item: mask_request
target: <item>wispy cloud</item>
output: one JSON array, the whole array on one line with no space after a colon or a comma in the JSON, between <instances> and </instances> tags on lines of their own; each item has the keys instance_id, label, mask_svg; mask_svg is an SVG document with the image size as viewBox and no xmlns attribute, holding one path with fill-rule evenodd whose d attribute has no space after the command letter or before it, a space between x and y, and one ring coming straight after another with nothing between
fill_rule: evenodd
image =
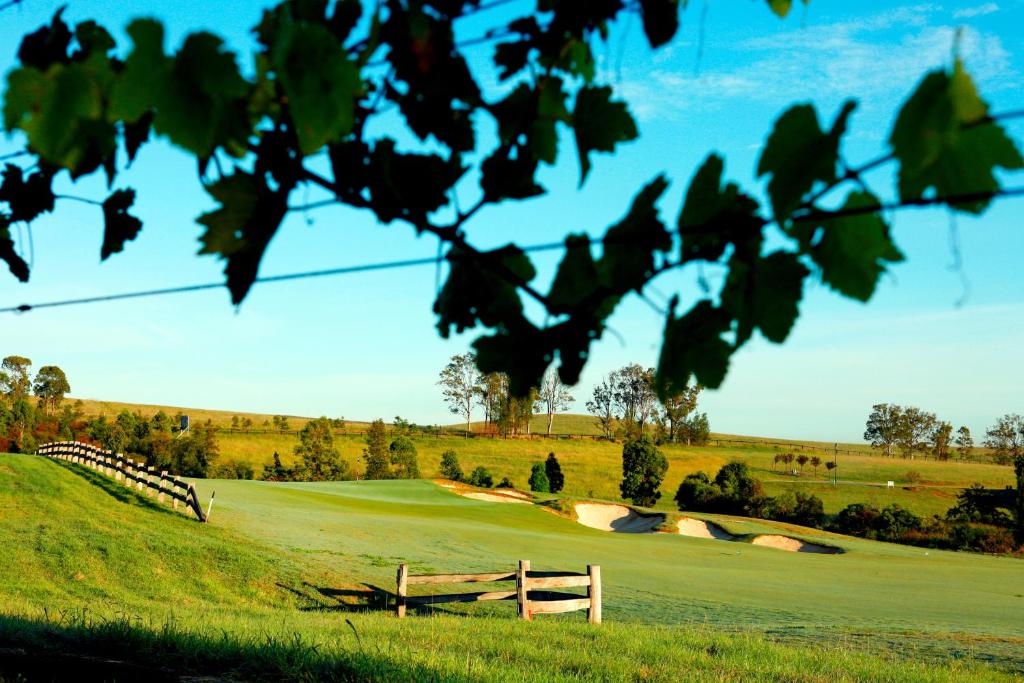
<instances>
[{"instance_id":1,"label":"wispy cloud","mask_svg":"<svg viewBox=\"0 0 1024 683\"><path fill-rule=\"evenodd\" d=\"M958 27L941 23L943 12L939 6L924 4L892 9L858 19L801 28L732 43L718 49L727 50L734 65L694 74L690 69L668 69L666 64L623 84L622 89L640 118L676 117L689 111L716 110L739 100L779 104L812 97L822 102L851 96L879 100L896 100L906 95L925 71L949 63L956 43ZM1010 69L1011 59L999 36L970 27L959 28L959 52L973 75L988 91L1011 86L1015 77Z\"/></svg>"},{"instance_id":2,"label":"wispy cloud","mask_svg":"<svg viewBox=\"0 0 1024 683\"><path fill-rule=\"evenodd\" d=\"M954 17L959 19L962 18L972 18L991 14L999 11L999 6L994 2L989 2L973 7L960 9L954 12Z\"/></svg>"}]
</instances>

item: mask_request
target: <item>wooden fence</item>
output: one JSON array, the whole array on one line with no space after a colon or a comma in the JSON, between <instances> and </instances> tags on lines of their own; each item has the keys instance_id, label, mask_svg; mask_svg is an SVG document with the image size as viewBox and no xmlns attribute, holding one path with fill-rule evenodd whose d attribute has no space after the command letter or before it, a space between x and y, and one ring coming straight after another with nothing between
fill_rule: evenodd
<instances>
[{"instance_id":1,"label":"wooden fence","mask_svg":"<svg viewBox=\"0 0 1024 683\"><path fill-rule=\"evenodd\" d=\"M431 605L458 602L471 602L501 600L516 600L519 618L531 621L534 614L562 613L586 609L589 623L600 624L602 617L601 577L599 565L587 565L587 573L530 571L530 560L520 560L516 571L467 574L410 575L406 564L399 565L396 582L396 614L400 618L405 616L407 606ZM515 582L515 590L410 596L407 589L411 585L424 585ZM555 593L540 589L563 588L584 586L587 590L586 596L572 593Z\"/></svg>"},{"instance_id":2,"label":"wooden fence","mask_svg":"<svg viewBox=\"0 0 1024 683\"><path fill-rule=\"evenodd\" d=\"M165 471L160 471L119 454L103 450L91 445L72 441L46 443L38 448L37 455L84 465L114 478L130 488L145 492L147 496L156 498L159 503L168 498L173 509L177 510L179 502L184 504L184 514L194 514L199 521L206 522L207 516L200 504L194 485L183 481L177 476L171 476Z\"/></svg>"}]
</instances>

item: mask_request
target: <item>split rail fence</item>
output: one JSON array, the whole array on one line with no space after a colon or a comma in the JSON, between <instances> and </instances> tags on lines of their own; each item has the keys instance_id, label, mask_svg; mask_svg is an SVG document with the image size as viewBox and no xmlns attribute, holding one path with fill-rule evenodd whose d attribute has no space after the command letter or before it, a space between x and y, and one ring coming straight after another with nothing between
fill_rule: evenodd
<instances>
[{"instance_id":1,"label":"split rail fence","mask_svg":"<svg viewBox=\"0 0 1024 683\"><path fill-rule=\"evenodd\" d=\"M519 619L531 620L534 614L549 614L569 612L586 609L589 623L600 624L602 619L601 574L599 565L587 565L587 573L530 571L530 560L520 560L516 571L467 574L409 574L407 564L400 564L397 571L396 614L400 618L405 616L407 607L449 603L503 600L516 600ZM515 582L515 590L426 595L408 595L409 585L425 585ZM585 596L572 593L555 593L542 589L584 587L588 590Z\"/></svg>"},{"instance_id":2,"label":"split rail fence","mask_svg":"<svg viewBox=\"0 0 1024 683\"><path fill-rule=\"evenodd\" d=\"M79 442L65 441L44 444L38 448L37 455L80 464L110 476L131 488L145 492L148 497L155 497L158 502L169 499L173 509L177 510L179 503L183 503L185 514L194 514L199 521L206 522L207 516L203 510L193 484L182 481L179 476L171 476L165 471L159 471L154 468L121 455Z\"/></svg>"}]
</instances>

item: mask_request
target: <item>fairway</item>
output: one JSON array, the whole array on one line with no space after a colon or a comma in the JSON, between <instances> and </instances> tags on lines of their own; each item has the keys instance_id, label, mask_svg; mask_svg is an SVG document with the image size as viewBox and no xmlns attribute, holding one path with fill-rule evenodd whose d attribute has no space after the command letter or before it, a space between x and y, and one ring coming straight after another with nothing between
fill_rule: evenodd
<instances>
[{"instance_id":1,"label":"fairway","mask_svg":"<svg viewBox=\"0 0 1024 683\"><path fill-rule=\"evenodd\" d=\"M254 631L319 641L331 632L335 650L349 618L357 630L385 639L388 662L408 657L447 669L477 633L517 633L508 649L551 636L557 623L561 638L590 638L581 614L539 617L537 622L520 627L509 604L494 603L425 609L399 627L386 610L397 564L407 562L415 573L495 570L529 558L536 569L580 571L587 564L600 564L604 575L605 617L601 638L619 633L641 660L652 659L649 680L673 680L672 670L689 646L669 656L660 643L727 638L718 648L737 647L737 661L748 661L764 637L814 649L799 649L800 661L785 660L798 650L769 650L749 673L758 677L777 663L781 671L819 671L807 680L835 680L856 671L893 680L920 677L910 661L933 662L923 680L945 680L950 657L993 662L1003 671L1024 671L1024 627L1018 615L1024 607L1024 562L1017 559L932 551L858 540L786 525L705 515L733 533L782 533L839 546L847 552L838 556L794 553L742 543L665 534L620 534L594 530L537 506L482 502L459 496L429 481L291 483L197 480L202 499L217 491L210 524L200 525L93 472L33 456L0 456L0 541L14 552L3 571L1 632L17 638L35 638L42 608L61 610L61 627L74 631L81 615L100 620L76 638L102 637L99 625L126 613L154 626L172 618L179 629L221 629L242 644ZM590 669L617 678L624 663L590 652L569 656L567 666L584 656ZM889 653L901 673L889 672L864 652ZM823 672L813 656L823 657L840 669ZM428 636L439 627L448 631L441 646ZM516 651L514 658L527 672L533 666ZM745 665L720 663L736 675ZM409 653L396 643L416 642ZM471 680L505 680L480 675Z\"/></svg>"}]
</instances>

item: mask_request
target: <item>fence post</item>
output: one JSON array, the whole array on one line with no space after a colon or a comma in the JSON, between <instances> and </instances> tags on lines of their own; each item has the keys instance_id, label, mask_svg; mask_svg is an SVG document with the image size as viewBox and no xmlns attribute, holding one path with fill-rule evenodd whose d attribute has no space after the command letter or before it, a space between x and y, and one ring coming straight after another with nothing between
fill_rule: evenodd
<instances>
[{"instance_id":1,"label":"fence post","mask_svg":"<svg viewBox=\"0 0 1024 683\"><path fill-rule=\"evenodd\" d=\"M590 602L590 606L588 610L588 621L593 624L600 624L602 620L602 611L601 574L599 565L588 565L587 569L590 580L587 592Z\"/></svg>"},{"instance_id":2,"label":"fence post","mask_svg":"<svg viewBox=\"0 0 1024 683\"><path fill-rule=\"evenodd\" d=\"M408 574L408 564L400 564L397 571L396 582L396 616L402 619L406 614L406 602Z\"/></svg>"},{"instance_id":3,"label":"fence post","mask_svg":"<svg viewBox=\"0 0 1024 683\"><path fill-rule=\"evenodd\" d=\"M136 487L136 491L142 491L145 482L148 482L148 476L146 470L146 466L141 462L136 464L136 478L137 476Z\"/></svg>"},{"instance_id":4,"label":"fence post","mask_svg":"<svg viewBox=\"0 0 1024 683\"><path fill-rule=\"evenodd\" d=\"M159 487L157 497L158 502L163 502L164 496L164 483L166 478L167 472L165 471L160 471Z\"/></svg>"},{"instance_id":5,"label":"fence post","mask_svg":"<svg viewBox=\"0 0 1024 683\"><path fill-rule=\"evenodd\" d=\"M177 493L178 495L178 487L177 485L180 481L180 477L176 474L173 479L175 485L172 490L173 491L172 498L172 509L177 510L178 504Z\"/></svg>"},{"instance_id":6,"label":"fence post","mask_svg":"<svg viewBox=\"0 0 1024 683\"><path fill-rule=\"evenodd\" d=\"M528 592L527 577L530 567L530 560L519 560L516 577L517 602L519 618L529 621L532 619L530 612Z\"/></svg>"}]
</instances>

